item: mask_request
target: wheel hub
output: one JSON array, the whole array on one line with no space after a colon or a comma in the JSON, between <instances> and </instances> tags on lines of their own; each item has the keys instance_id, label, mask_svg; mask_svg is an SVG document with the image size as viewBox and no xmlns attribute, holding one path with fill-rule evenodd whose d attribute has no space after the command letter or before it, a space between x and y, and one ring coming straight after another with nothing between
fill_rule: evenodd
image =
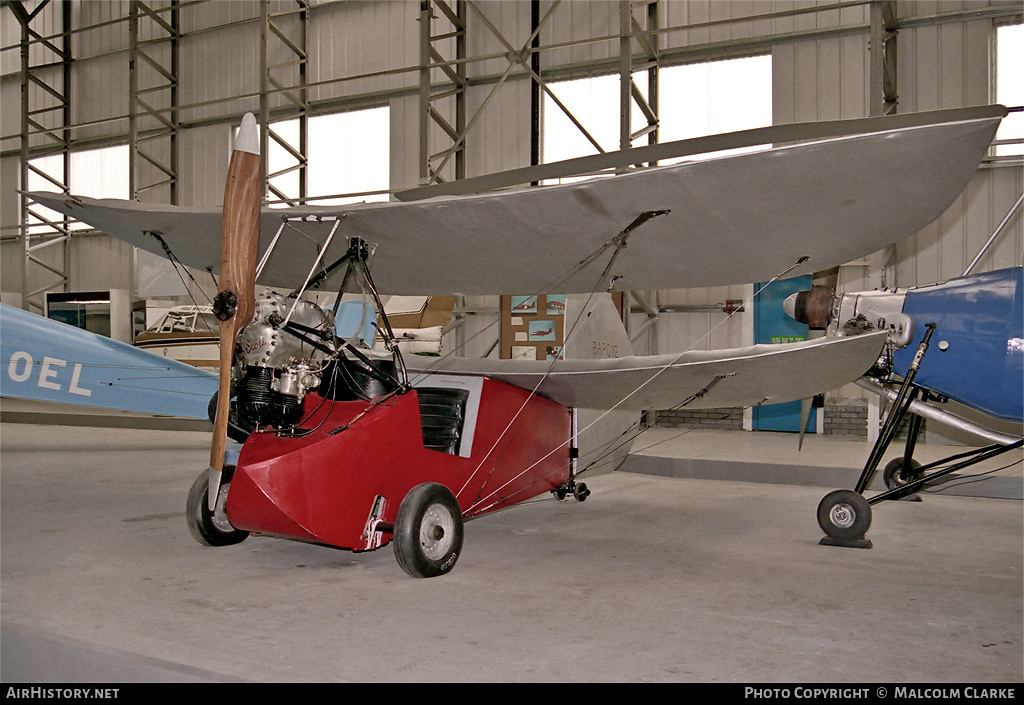
<instances>
[{"instance_id":1,"label":"wheel hub","mask_svg":"<svg viewBox=\"0 0 1024 705\"><path fill-rule=\"evenodd\" d=\"M829 518L834 525L841 528L850 528L854 523L856 519L856 513L849 504L839 503L832 507L829 512Z\"/></svg>"},{"instance_id":2,"label":"wheel hub","mask_svg":"<svg viewBox=\"0 0 1024 705\"><path fill-rule=\"evenodd\" d=\"M222 485L219 490L214 510L211 517L212 522L216 528L225 533L229 533L235 530L228 520L226 512L226 503L229 487L228 485Z\"/></svg>"},{"instance_id":3,"label":"wheel hub","mask_svg":"<svg viewBox=\"0 0 1024 705\"><path fill-rule=\"evenodd\" d=\"M446 507L439 504L430 506L424 514L421 524L420 541L424 554L431 560L441 560L451 548L452 538L455 534L454 529L454 519Z\"/></svg>"},{"instance_id":4,"label":"wheel hub","mask_svg":"<svg viewBox=\"0 0 1024 705\"><path fill-rule=\"evenodd\" d=\"M901 487L906 485L918 479L920 473L916 473L912 471L908 471L904 469L901 469L893 475L894 486Z\"/></svg>"}]
</instances>

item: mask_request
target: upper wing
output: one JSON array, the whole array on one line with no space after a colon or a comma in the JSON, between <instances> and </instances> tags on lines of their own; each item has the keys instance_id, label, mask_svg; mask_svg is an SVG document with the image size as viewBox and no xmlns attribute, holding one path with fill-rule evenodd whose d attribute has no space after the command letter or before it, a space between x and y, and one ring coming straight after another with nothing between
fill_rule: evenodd
<instances>
[{"instance_id":1,"label":"upper wing","mask_svg":"<svg viewBox=\"0 0 1024 705\"><path fill-rule=\"evenodd\" d=\"M534 391L568 407L629 410L662 409L683 405L689 408L715 408L771 404L807 398L856 380L877 361L887 335L885 331L853 337L816 339L788 344L762 344L745 348L687 352L683 354L582 360L535 361L457 358L443 358L424 366L420 357L408 360L411 383L422 384L424 375L435 373L458 373L484 376Z\"/></svg>"},{"instance_id":2,"label":"upper wing","mask_svg":"<svg viewBox=\"0 0 1024 705\"><path fill-rule=\"evenodd\" d=\"M329 263L347 252L349 238L358 237L375 247L371 268L378 290L388 294L484 294L555 291L565 293L593 291L608 257L601 256L591 267L577 268L582 259L599 251L644 211L670 210L635 230L616 259L614 273L622 290L708 286L769 280L802 258L808 258L791 275L819 271L858 258L905 238L939 217L963 190L985 153L1006 110L1000 106L938 114L933 121L916 115L910 124L877 117L870 132L637 171L572 184L401 202L263 210L260 251L265 250L285 217L342 216L340 229L323 257ZM219 266L221 209L195 209L37 193L32 199L151 252L164 253L156 232L185 265L216 271ZM328 224L307 222L270 256L260 283L291 288L302 282L329 230Z\"/></svg>"}]
</instances>

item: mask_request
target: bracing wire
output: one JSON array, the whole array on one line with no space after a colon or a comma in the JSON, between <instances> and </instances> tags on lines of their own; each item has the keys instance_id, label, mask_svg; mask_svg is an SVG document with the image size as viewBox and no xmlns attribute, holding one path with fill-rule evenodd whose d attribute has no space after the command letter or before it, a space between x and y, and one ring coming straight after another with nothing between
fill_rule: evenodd
<instances>
[{"instance_id":1,"label":"bracing wire","mask_svg":"<svg viewBox=\"0 0 1024 705\"><path fill-rule=\"evenodd\" d=\"M710 336L721 326L732 317L735 311L729 313L726 317L703 336L656 371L645 381L640 384L611 407L602 413L583 429L577 432L582 433L589 429L655 380L698 344ZM472 507L466 511L471 511L493 497L503 489L520 478L560 449L566 446L571 441L567 440L554 448L516 475L497 488L491 491L485 496L477 498ZM769 286L806 261L808 257L803 255L791 265L771 278L760 287L753 295L752 300L765 290ZM495 443L497 445L525 407L526 403L518 410ZM684 401L683 405L691 402L706 391L716 380L711 380L706 388ZM534 393L538 390L552 368L554 360L545 372L541 379L534 388ZM486 459L495 448L492 447L485 458L481 460L481 466ZM479 465L470 479L480 470ZM586 261L591 262L596 258L591 257ZM610 269L606 268L604 277Z\"/></svg>"},{"instance_id":2,"label":"bracing wire","mask_svg":"<svg viewBox=\"0 0 1024 705\"><path fill-rule=\"evenodd\" d=\"M569 343L576 331L578 325L589 308L593 298L603 285L609 286L609 274L617 256L626 245L629 234L652 218L666 213L669 211L650 211L643 213L618 234L593 253L579 262L573 269L573 273L581 272L587 266L598 259L601 253L607 251L611 246L615 248L607 264L590 293L585 304L581 309L563 341L563 349ZM552 359L531 392L512 417L456 495L457 497L461 495L477 475L485 463L516 422L534 395L548 377L557 360ZM538 463L550 456L556 448L526 469L524 473L528 471ZM555 279L556 284L564 279ZM509 482L521 477L522 473Z\"/></svg>"},{"instance_id":3,"label":"bracing wire","mask_svg":"<svg viewBox=\"0 0 1024 705\"><path fill-rule=\"evenodd\" d=\"M199 306L181 273L184 272L206 299L211 303L210 297L192 275L188 268L183 265L160 234L153 232L148 233L159 242L176 273L183 285L187 294L194 305Z\"/></svg>"}]
</instances>

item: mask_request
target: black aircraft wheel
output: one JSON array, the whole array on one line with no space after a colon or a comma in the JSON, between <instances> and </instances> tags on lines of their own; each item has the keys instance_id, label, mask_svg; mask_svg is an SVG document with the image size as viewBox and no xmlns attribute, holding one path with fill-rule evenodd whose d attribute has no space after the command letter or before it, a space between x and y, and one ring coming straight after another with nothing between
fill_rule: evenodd
<instances>
[{"instance_id":1,"label":"black aircraft wheel","mask_svg":"<svg viewBox=\"0 0 1024 705\"><path fill-rule=\"evenodd\" d=\"M855 541L863 538L871 524L871 509L866 499L858 493L850 490L836 490L825 496L818 506L817 515L818 522L823 531L831 538L840 541Z\"/></svg>"},{"instance_id":2,"label":"black aircraft wheel","mask_svg":"<svg viewBox=\"0 0 1024 705\"><path fill-rule=\"evenodd\" d=\"M241 443L245 441L254 429L253 425L245 421L241 416L238 411L234 398L232 398L229 409L227 432L228 437L233 440ZM215 423L216 413L219 391L213 394L208 405L208 416L211 423Z\"/></svg>"},{"instance_id":3,"label":"black aircraft wheel","mask_svg":"<svg viewBox=\"0 0 1024 705\"><path fill-rule=\"evenodd\" d=\"M429 482L418 485L407 494L398 508L394 530L394 548L397 561L404 571L415 578L436 577L450 572L454 566L462 549L464 527L459 506L455 496L444 485Z\"/></svg>"},{"instance_id":4,"label":"black aircraft wheel","mask_svg":"<svg viewBox=\"0 0 1024 705\"><path fill-rule=\"evenodd\" d=\"M890 461L883 469L883 479L885 484L888 489L893 489L904 486L910 482L919 479L921 474L918 470L920 463L915 460L911 460L910 469L904 468L904 460L901 456Z\"/></svg>"},{"instance_id":5,"label":"black aircraft wheel","mask_svg":"<svg viewBox=\"0 0 1024 705\"><path fill-rule=\"evenodd\" d=\"M585 501L587 497L591 494L591 492L585 483L577 483L574 488L574 495L576 500L580 502Z\"/></svg>"},{"instance_id":6,"label":"black aircraft wheel","mask_svg":"<svg viewBox=\"0 0 1024 705\"><path fill-rule=\"evenodd\" d=\"M223 482L220 488L214 512L209 511L207 498L209 482L209 471L203 471L193 484L187 497L186 518L190 532L199 543L208 546L225 546L239 543L249 536L248 532L235 529L228 521L225 508L229 482Z\"/></svg>"}]
</instances>

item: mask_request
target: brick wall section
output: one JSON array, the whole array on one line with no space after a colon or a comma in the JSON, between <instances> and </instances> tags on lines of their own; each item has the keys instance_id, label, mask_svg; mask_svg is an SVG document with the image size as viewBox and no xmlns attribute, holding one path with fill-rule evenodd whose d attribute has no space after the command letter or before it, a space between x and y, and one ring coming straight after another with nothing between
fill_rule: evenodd
<instances>
[{"instance_id":1,"label":"brick wall section","mask_svg":"<svg viewBox=\"0 0 1024 705\"><path fill-rule=\"evenodd\" d=\"M677 428L705 428L723 430L742 430L743 409L739 408L717 408L697 410L658 410L657 415L657 426ZM864 400L851 399L832 404L827 404L824 409L824 423L823 434L867 437L868 405ZM905 419L896 438L904 437L908 419ZM924 427L920 440L924 441Z\"/></svg>"},{"instance_id":2,"label":"brick wall section","mask_svg":"<svg viewBox=\"0 0 1024 705\"><path fill-rule=\"evenodd\" d=\"M683 428L707 428L721 430L743 430L743 408L736 408L717 408L693 410L658 410L657 415L657 425L662 427Z\"/></svg>"},{"instance_id":3,"label":"brick wall section","mask_svg":"<svg viewBox=\"0 0 1024 705\"><path fill-rule=\"evenodd\" d=\"M840 435L867 436L867 424L868 406L866 402L859 400L850 400L837 404L827 404L824 408L823 434L828 435Z\"/></svg>"}]
</instances>

